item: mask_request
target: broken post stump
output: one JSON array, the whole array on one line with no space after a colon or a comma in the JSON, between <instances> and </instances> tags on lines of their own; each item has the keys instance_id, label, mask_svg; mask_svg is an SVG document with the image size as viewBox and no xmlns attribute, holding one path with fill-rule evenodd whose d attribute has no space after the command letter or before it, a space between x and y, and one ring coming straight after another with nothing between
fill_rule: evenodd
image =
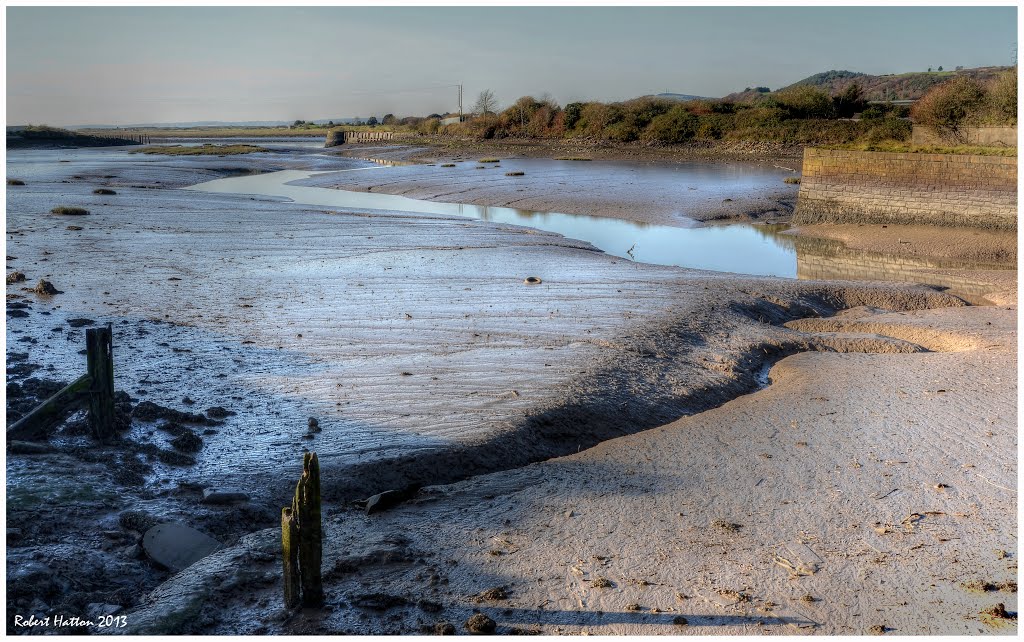
<instances>
[{"instance_id":1,"label":"broken post stump","mask_svg":"<svg viewBox=\"0 0 1024 642\"><path fill-rule=\"evenodd\" d=\"M87 373L41 403L7 429L7 439L37 439L43 437L69 415L83 408L88 408L88 421L94 435L102 441L115 433L114 382L111 327L90 328L86 331L87 353Z\"/></svg>"},{"instance_id":2,"label":"broken post stump","mask_svg":"<svg viewBox=\"0 0 1024 642\"><path fill-rule=\"evenodd\" d=\"M113 358L112 353L112 330L108 327L91 328L86 331L88 373L91 378L88 419L90 427L98 440L103 441L114 433L115 419Z\"/></svg>"},{"instance_id":3,"label":"broken post stump","mask_svg":"<svg viewBox=\"0 0 1024 642\"><path fill-rule=\"evenodd\" d=\"M303 472L297 484L291 508L282 508L282 544L284 579L284 599L286 608L294 608L299 602L306 608L322 607L324 600L321 571L322 555L322 526L319 467L316 452L308 452L304 455Z\"/></svg>"},{"instance_id":4,"label":"broken post stump","mask_svg":"<svg viewBox=\"0 0 1024 642\"><path fill-rule=\"evenodd\" d=\"M292 509L285 506L282 510L281 526L282 530L283 572L284 584L284 603L286 609L292 609L298 606L300 602L300 587L298 549L298 534Z\"/></svg>"}]
</instances>

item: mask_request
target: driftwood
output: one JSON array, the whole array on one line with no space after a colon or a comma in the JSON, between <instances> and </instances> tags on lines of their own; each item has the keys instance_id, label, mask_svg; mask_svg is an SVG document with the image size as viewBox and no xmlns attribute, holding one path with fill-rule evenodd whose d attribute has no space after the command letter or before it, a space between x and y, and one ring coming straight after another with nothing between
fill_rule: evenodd
<instances>
[{"instance_id":1,"label":"driftwood","mask_svg":"<svg viewBox=\"0 0 1024 642\"><path fill-rule=\"evenodd\" d=\"M45 436L70 414L87 407L89 424L95 436L102 441L114 434L115 418L113 361L112 352L112 332L110 327L91 328L86 331L88 372L43 402L7 429L7 439L37 439Z\"/></svg>"}]
</instances>

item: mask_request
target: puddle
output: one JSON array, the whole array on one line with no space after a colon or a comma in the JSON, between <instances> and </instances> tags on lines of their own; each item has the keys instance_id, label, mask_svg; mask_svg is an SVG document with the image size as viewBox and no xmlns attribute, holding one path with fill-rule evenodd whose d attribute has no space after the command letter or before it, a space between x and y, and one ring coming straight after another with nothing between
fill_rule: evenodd
<instances>
[{"instance_id":1,"label":"puddle","mask_svg":"<svg viewBox=\"0 0 1024 642\"><path fill-rule=\"evenodd\" d=\"M209 192L284 197L301 204L342 208L349 210L397 211L444 216L460 216L493 222L526 226L587 242L609 254L643 263L736 273L793 278L797 276L796 252L791 239L777 235L785 226L734 224L686 228L638 223L611 218L478 205L429 201L388 194L352 191L295 185L291 183L327 173L287 170L267 174L220 179L193 186L187 189ZM373 166L346 171L356 171L380 168Z\"/></svg>"}]
</instances>

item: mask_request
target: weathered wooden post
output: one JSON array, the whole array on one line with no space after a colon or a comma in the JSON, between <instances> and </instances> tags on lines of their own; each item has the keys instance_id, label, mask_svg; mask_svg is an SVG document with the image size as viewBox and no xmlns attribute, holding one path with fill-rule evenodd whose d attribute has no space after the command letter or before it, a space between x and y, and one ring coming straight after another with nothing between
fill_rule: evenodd
<instances>
[{"instance_id":1,"label":"weathered wooden post","mask_svg":"<svg viewBox=\"0 0 1024 642\"><path fill-rule=\"evenodd\" d=\"M282 544L284 579L284 600L286 608L293 608L301 601L302 607L313 608L322 606L324 601L321 572L322 552L322 525L319 464L316 452L308 452L304 455L303 472L297 484L291 508L282 508Z\"/></svg>"},{"instance_id":2,"label":"weathered wooden post","mask_svg":"<svg viewBox=\"0 0 1024 642\"><path fill-rule=\"evenodd\" d=\"M102 442L114 434L115 419L113 358L112 351L112 329L108 327L91 328L86 330L87 354L87 372L91 379L88 417L89 425L97 439Z\"/></svg>"},{"instance_id":3,"label":"weathered wooden post","mask_svg":"<svg viewBox=\"0 0 1024 642\"><path fill-rule=\"evenodd\" d=\"M283 574L284 586L284 603L286 609L292 609L298 606L300 602L300 584L298 552L298 533L292 508L286 507L282 509L281 527L282 531Z\"/></svg>"}]
</instances>

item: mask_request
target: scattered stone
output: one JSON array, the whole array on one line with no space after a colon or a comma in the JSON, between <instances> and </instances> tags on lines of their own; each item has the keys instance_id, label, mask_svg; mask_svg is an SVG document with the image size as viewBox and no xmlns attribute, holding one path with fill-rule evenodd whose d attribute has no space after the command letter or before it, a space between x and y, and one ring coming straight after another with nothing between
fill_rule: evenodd
<instances>
[{"instance_id":1,"label":"scattered stone","mask_svg":"<svg viewBox=\"0 0 1024 642\"><path fill-rule=\"evenodd\" d=\"M883 635L887 630L885 626L876 624L869 627L868 632L871 635Z\"/></svg>"},{"instance_id":2,"label":"scattered stone","mask_svg":"<svg viewBox=\"0 0 1024 642\"><path fill-rule=\"evenodd\" d=\"M672 621L674 625L679 626L685 626L689 623L686 617L680 616L675 616Z\"/></svg>"},{"instance_id":3,"label":"scattered stone","mask_svg":"<svg viewBox=\"0 0 1024 642\"><path fill-rule=\"evenodd\" d=\"M237 489L224 489L211 488L204 489L202 503L207 504L222 505L240 502L244 502L250 499L249 495Z\"/></svg>"},{"instance_id":4,"label":"scattered stone","mask_svg":"<svg viewBox=\"0 0 1024 642\"><path fill-rule=\"evenodd\" d=\"M214 419L223 419L229 416L237 414L236 413L219 406L215 406L207 409L206 412L207 417Z\"/></svg>"},{"instance_id":5,"label":"scattered stone","mask_svg":"<svg viewBox=\"0 0 1024 642\"><path fill-rule=\"evenodd\" d=\"M185 429L181 434L170 441L170 444L176 449L183 452L192 453L199 452L203 446L203 440L192 430Z\"/></svg>"},{"instance_id":6,"label":"scattered stone","mask_svg":"<svg viewBox=\"0 0 1024 642\"><path fill-rule=\"evenodd\" d=\"M816 598L809 594L805 594L800 598L800 601L807 603L812 603L816 601Z\"/></svg>"},{"instance_id":7,"label":"scattered stone","mask_svg":"<svg viewBox=\"0 0 1024 642\"><path fill-rule=\"evenodd\" d=\"M520 171L509 171L511 172L506 172L505 176L513 177L524 176L526 172Z\"/></svg>"},{"instance_id":8,"label":"scattered stone","mask_svg":"<svg viewBox=\"0 0 1024 642\"><path fill-rule=\"evenodd\" d=\"M483 601L489 601L506 600L509 596L506 587L502 586L498 586L486 590L478 594L474 600L478 602Z\"/></svg>"},{"instance_id":9,"label":"scattered stone","mask_svg":"<svg viewBox=\"0 0 1024 642\"><path fill-rule=\"evenodd\" d=\"M490 618L482 614L478 613L473 615L465 622L464 627L470 634L477 635L492 635L496 630L496 623Z\"/></svg>"},{"instance_id":10,"label":"scattered stone","mask_svg":"<svg viewBox=\"0 0 1024 642\"><path fill-rule=\"evenodd\" d=\"M24 282L26 278L25 274L19 271L15 271L7 275L6 280L7 284L11 284L15 283Z\"/></svg>"},{"instance_id":11,"label":"scattered stone","mask_svg":"<svg viewBox=\"0 0 1024 642\"><path fill-rule=\"evenodd\" d=\"M160 419L165 419L173 422L188 423L203 425L218 425L217 422L203 415L183 412L161 406L149 401L143 401L136 406L132 412L132 416L137 419L144 421L154 421Z\"/></svg>"},{"instance_id":12,"label":"scattered stone","mask_svg":"<svg viewBox=\"0 0 1024 642\"><path fill-rule=\"evenodd\" d=\"M541 284L543 282L539 277L531 276L524 279L524 284L531 285Z\"/></svg>"},{"instance_id":13,"label":"scattered stone","mask_svg":"<svg viewBox=\"0 0 1024 642\"><path fill-rule=\"evenodd\" d=\"M316 417L308 417L308 431L311 433L318 433L323 432Z\"/></svg>"},{"instance_id":14,"label":"scattered stone","mask_svg":"<svg viewBox=\"0 0 1024 642\"><path fill-rule=\"evenodd\" d=\"M47 444L36 443L24 441L7 441L7 450L12 454L33 455L47 454L54 452L53 448Z\"/></svg>"},{"instance_id":15,"label":"scattered stone","mask_svg":"<svg viewBox=\"0 0 1024 642\"><path fill-rule=\"evenodd\" d=\"M454 625L445 621L441 621L434 624L433 631L435 635L456 635L456 630Z\"/></svg>"},{"instance_id":16,"label":"scattered stone","mask_svg":"<svg viewBox=\"0 0 1024 642\"><path fill-rule=\"evenodd\" d=\"M176 523L164 523L151 527L144 535L142 544L148 556L159 564L175 572L180 571L221 548L220 542L190 527Z\"/></svg>"},{"instance_id":17,"label":"scattered stone","mask_svg":"<svg viewBox=\"0 0 1024 642\"><path fill-rule=\"evenodd\" d=\"M41 279L32 291L37 294L48 295L54 295L62 293L62 291L57 290L51 282Z\"/></svg>"},{"instance_id":18,"label":"scattered stone","mask_svg":"<svg viewBox=\"0 0 1024 642\"><path fill-rule=\"evenodd\" d=\"M82 231L84 228L80 226L72 225L68 225L67 227L66 225L66 230L71 231Z\"/></svg>"},{"instance_id":19,"label":"scattered stone","mask_svg":"<svg viewBox=\"0 0 1024 642\"><path fill-rule=\"evenodd\" d=\"M73 328L79 328L91 325L95 323L95 321L91 319L85 318L75 318L67 320L67 324Z\"/></svg>"},{"instance_id":20,"label":"scattered stone","mask_svg":"<svg viewBox=\"0 0 1024 642\"><path fill-rule=\"evenodd\" d=\"M625 610L629 611L634 612L642 610L642 606L636 603L632 603L625 606Z\"/></svg>"},{"instance_id":21,"label":"scattered stone","mask_svg":"<svg viewBox=\"0 0 1024 642\"><path fill-rule=\"evenodd\" d=\"M438 613L444 609L440 603L425 599L421 599L417 601L417 607L421 610L427 613Z\"/></svg>"},{"instance_id":22,"label":"scattered stone","mask_svg":"<svg viewBox=\"0 0 1024 642\"><path fill-rule=\"evenodd\" d=\"M592 588L612 588L615 586L614 583L606 578L599 577L592 582Z\"/></svg>"},{"instance_id":23,"label":"scattered stone","mask_svg":"<svg viewBox=\"0 0 1024 642\"><path fill-rule=\"evenodd\" d=\"M409 601L404 597L382 593L370 593L357 596L351 600L353 606L360 608L378 611L384 611L394 608L408 605Z\"/></svg>"}]
</instances>

